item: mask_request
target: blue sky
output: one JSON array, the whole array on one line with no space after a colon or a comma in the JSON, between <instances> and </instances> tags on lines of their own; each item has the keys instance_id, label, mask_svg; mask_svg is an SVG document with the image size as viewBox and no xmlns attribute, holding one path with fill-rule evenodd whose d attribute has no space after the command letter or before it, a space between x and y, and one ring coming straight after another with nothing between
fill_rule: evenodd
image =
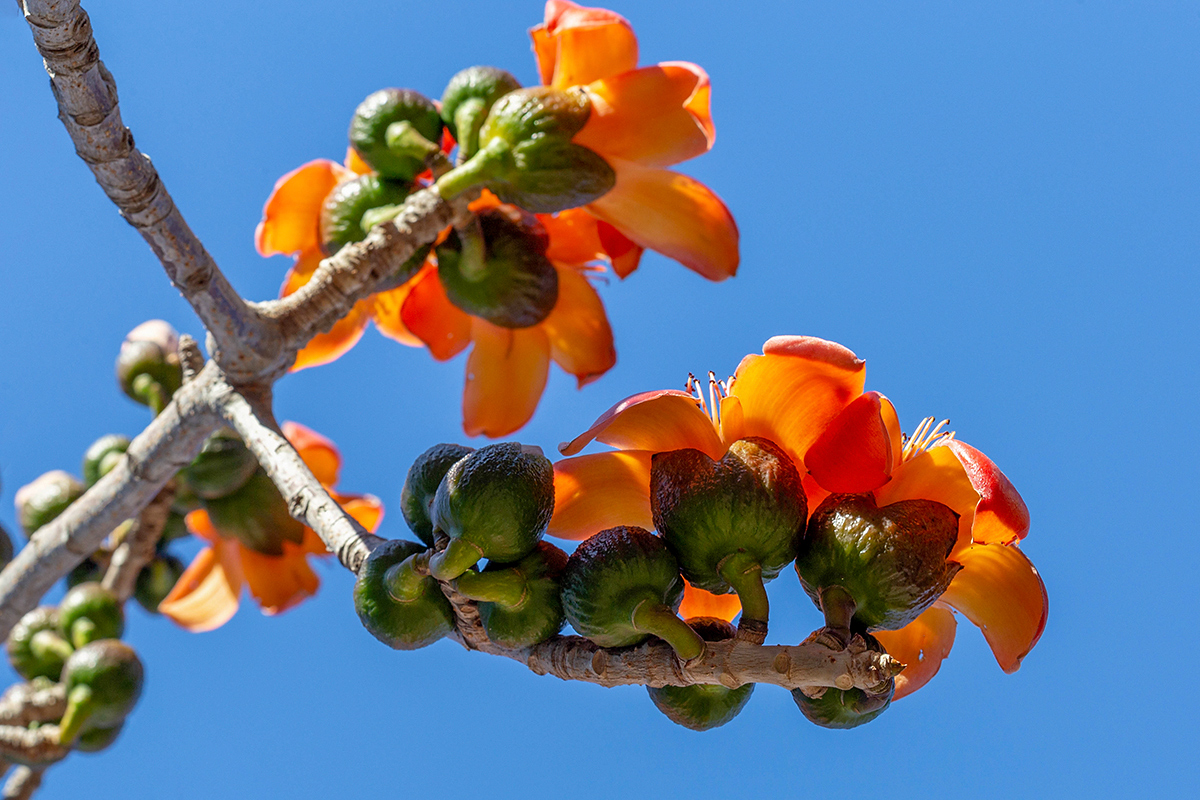
<instances>
[{"instance_id":1,"label":"blue sky","mask_svg":"<svg viewBox=\"0 0 1200 800\"><path fill-rule=\"evenodd\" d=\"M837 794L1008 796L1140 795L1181 796L1196 783L1194 694L1197 537L1194 530L1200 219L1200 13L1187 2L1082 2L614 3L638 31L643 63L691 59L711 73L717 147L684 168L725 198L742 230L742 269L735 279L716 285L652 254L634 276L601 289L617 337L618 366L582 391L555 369L536 417L516 438L551 450L616 401L639 390L681 387L688 372L726 374L772 335L797 332L841 341L867 360L867 385L894 400L906 431L928 414L951 418L960 437L989 453L1021 490L1034 519L1025 547L1050 589L1050 623L1018 674L1003 675L975 627L962 619L954 651L932 683L864 728L840 733L808 725L784 691L761 686L737 721L702 735L669 724L637 687L611 690L557 681L444 641L418 653L392 653L361 630L350 605L350 574L328 563L317 598L275 619L247 605L224 629L194 637L133 608L127 637L147 662L147 691L117 745L100 756L75 755L49 772L43 797L326 797L365 791L399 795L482 791L493 797L539 796ZM437 98L454 71L489 63L536 81L525 29L542 18L536 1L438 4L261 2L240 6L96 0L88 5L104 61L117 78L124 116L190 222L235 285L252 300L273 297L288 263L254 253L252 231L275 178L307 160L343 155L348 117L359 100L380 86L410 86ZM84 448L103 432L137 433L148 416L117 392L111 364L125 331L154 316L196 335L201 328L135 232L121 221L70 147L26 25L9 2L0 11L0 403L0 520L13 531L12 492L45 470L77 467ZM346 457L341 487L378 494L390 506L381 534L406 537L397 499L410 460L435 441L465 441L458 421L464 357L444 365L371 332L339 363L290 376L277 386L277 412L333 437ZM772 640L797 642L820 622L789 569L772 585Z\"/></svg>"}]
</instances>

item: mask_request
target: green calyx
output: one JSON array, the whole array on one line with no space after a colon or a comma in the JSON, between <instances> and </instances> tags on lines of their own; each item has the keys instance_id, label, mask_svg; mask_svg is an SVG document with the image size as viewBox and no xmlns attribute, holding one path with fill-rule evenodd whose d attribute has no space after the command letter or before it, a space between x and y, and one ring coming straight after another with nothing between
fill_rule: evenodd
<instances>
[{"instance_id":1,"label":"green calyx","mask_svg":"<svg viewBox=\"0 0 1200 800\"><path fill-rule=\"evenodd\" d=\"M350 124L349 137L351 145L365 162L383 178L407 183L425 169L425 159L429 152L421 142L433 145L433 152L437 151L441 135L442 122L436 104L413 89L386 88L372 93L356 108ZM405 125L410 133L402 134Z\"/></svg>"},{"instance_id":2,"label":"green calyx","mask_svg":"<svg viewBox=\"0 0 1200 800\"><path fill-rule=\"evenodd\" d=\"M854 688L846 690L810 687L792 690L794 700L806 718L822 727L834 729L850 729L871 721L888 708L895 692L895 679L891 678L881 687L875 687L875 691ZM885 652L880 642L869 634L861 634L870 650L877 652Z\"/></svg>"},{"instance_id":3,"label":"green calyx","mask_svg":"<svg viewBox=\"0 0 1200 800\"><path fill-rule=\"evenodd\" d=\"M328 255L333 255L346 245L364 239L370 228L364 224L364 216L373 209L401 205L410 192L411 184L384 178L375 173L353 178L338 185L325 200L321 210L319 222L319 235L323 251ZM373 222L381 221L377 217Z\"/></svg>"},{"instance_id":4,"label":"green calyx","mask_svg":"<svg viewBox=\"0 0 1200 800\"><path fill-rule=\"evenodd\" d=\"M431 516L434 528L445 533L451 539L445 550L430 558L430 573L441 580L454 580L483 557L503 563L516 562L532 551L546 530L554 508L553 466L538 448L528 448L513 442L482 447L452 465L446 473L435 494Z\"/></svg>"},{"instance_id":5,"label":"green calyx","mask_svg":"<svg viewBox=\"0 0 1200 800\"><path fill-rule=\"evenodd\" d=\"M60 515L65 509L85 492L86 488L78 479L62 470L55 470L43 474L30 483L20 488L15 495L15 502L19 524L27 535L31 535L40 528Z\"/></svg>"},{"instance_id":6,"label":"green calyx","mask_svg":"<svg viewBox=\"0 0 1200 800\"><path fill-rule=\"evenodd\" d=\"M127 335L121 346L116 363L116 373L119 384L127 396L140 403L149 406L158 415L182 384L182 370L177 352L178 335L172 326L161 320L152 320L138 326Z\"/></svg>"},{"instance_id":7,"label":"green calyx","mask_svg":"<svg viewBox=\"0 0 1200 800\"><path fill-rule=\"evenodd\" d=\"M82 730L75 742L74 749L83 752L93 753L101 751L112 745L118 737L123 727L123 721L111 727L95 727Z\"/></svg>"},{"instance_id":8,"label":"green calyx","mask_svg":"<svg viewBox=\"0 0 1200 800\"><path fill-rule=\"evenodd\" d=\"M806 593L826 612L829 627L844 629L846 610L851 603L854 626L872 630L897 630L912 621L943 593L961 566L947 559L958 535L958 515L946 505L928 500L906 500L879 508L871 494L831 495L813 513L796 560L796 569ZM821 592L832 587L841 587L838 593Z\"/></svg>"},{"instance_id":9,"label":"green calyx","mask_svg":"<svg viewBox=\"0 0 1200 800\"><path fill-rule=\"evenodd\" d=\"M224 497L205 501L205 507L213 524L223 536L236 539L251 550L267 555L278 556L283 554L283 541L301 544L304 534L304 526L290 515L287 503L265 472L260 467L240 489Z\"/></svg>"},{"instance_id":10,"label":"green calyx","mask_svg":"<svg viewBox=\"0 0 1200 800\"><path fill-rule=\"evenodd\" d=\"M733 689L720 685L665 686L657 688L647 687L648 694L658 709L672 721L692 730L703 731L722 726L738 715L749 700L755 684L747 684ZM696 617L687 620L687 624L707 642L717 642L735 637L735 630L731 624L722 619L707 617Z\"/></svg>"},{"instance_id":11,"label":"green calyx","mask_svg":"<svg viewBox=\"0 0 1200 800\"><path fill-rule=\"evenodd\" d=\"M601 647L620 647L638 644L653 635L670 643L681 659L687 660L703 653L703 640L674 613L683 597L684 584L675 558L659 537L637 527L621 526L603 531L584 541L569 559L562 580L562 601L567 620L576 631Z\"/></svg>"},{"instance_id":12,"label":"green calyx","mask_svg":"<svg viewBox=\"0 0 1200 800\"><path fill-rule=\"evenodd\" d=\"M138 573L133 597L149 613L158 613L158 606L174 587L184 572L185 566L177 557L166 553L160 553Z\"/></svg>"},{"instance_id":13,"label":"green calyx","mask_svg":"<svg viewBox=\"0 0 1200 800\"><path fill-rule=\"evenodd\" d=\"M438 192L448 200L473 187L486 186L502 200L535 213L552 213L592 202L611 190L616 180L612 167L594 151L572 142L570 138L582 128L591 112L591 102L582 90L562 91L545 87L532 87L507 93L492 108L479 132L478 150L468 161L441 177L437 183Z\"/></svg>"},{"instance_id":14,"label":"green calyx","mask_svg":"<svg viewBox=\"0 0 1200 800\"><path fill-rule=\"evenodd\" d=\"M454 611L435 580L418 574L414 568L415 557L426 549L416 543L400 540L390 540L375 548L361 568L353 592L356 611L364 627L377 639L394 649L411 650L429 645L448 634L454 627Z\"/></svg>"},{"instance_id":15,"label":"green calyx","mask_svg":"<svg viewBox=\"0 0 1200 800\"><path fill-rule=\"evenodd\" d=\"M257 460L237 434L228 428L218 431L207 438L195 458L180 474L192 492L201 499L210 500L228 496L246 484L259 468Z\"/></svg>"},{"instance_id":16,"label":"green calyx","mask_svg":"<svg viewBox=\"0 0 1200 800\"><path fill-rule=\"evenodd\" d=\"M441 113L443 121L458 143L460 161L466 161L477 152L479 131L492 107L501 97L522 87L516 78L506 71L494 67L476 66L462 70L452 77L443 94L441 102Z\"/></svg>"},{"instance_id":17,"label":"green calyx","mask_svg":"<svg viewBox=\"0 0 1200 800\"><path fill-rule=\"evenodd\" d=\"M101 437L88 447L83 458L82 471L84 484L89 487L93 485L116 466L130 445L130 438L117 434L110 434Z\"/></svg>"},{"instance_id":18,"label":"green calyx","mask_svg":"<svg viewBox=\"0 0 1200 800\"><path fill-rule=\"evenodd\" d=\"M543 540L529 555L512 565L504 565L493 561L481 572L467 571L456 580L455 587L460 593L478 602L481 621L490 640L505 647L516 648L530 646L554 636L561 630L565 620L561 599L561 576L568 559L564 551Z\"/></svg>"},{"instance_id":19,"label":"green calyx","mask_svg":"<svg viewBox=\"0 0 1200 800\"><path fill-rule=\"evenodd\" d=\"M549 238L534 216L492 209L479 214L474 224L462 230L452 230L446 240L436 247L438 259L438 276L451 303L470 314L505 328L525 328L538 324L550 314L558 300L558 272L545 256Z\"/></svg>"},{"instance_id":20,"label":"green calyx","mask_svg":"<svg viewBox=\"0 0 1200 800\"><path fill-rule=\"evenodd\" d=\"M407 474L401 495L401 510L408 527L427 547L432 547L435 543L431 511L431 506L438 487L446 473L456 462L473 452L473 448L460 445L442 443L429 448L414 461Z\"/></svg>"},{"instance_id":21,"label":"green calyx","mask_svg":"<svg viewBox=\"0 0 1200 800\"><path fill-rule=\"evenodd\" d=\"M77 649L97 639L119 639L124 630L124 613L120 602L112 592L95 582L87 582L74 587L67 592L59 606L59 632Z\"/></svg>"},{"instance_id":22,"label":"green calyx","mask_svg":"<svg viewBox=\"0 0 1200 800\"><path fill-rule=\"evenodd\" d=\"M71 744L85 728L110 728L119 725L134 706L141 693L144 673L142 664L132 648L116 639L106 639L93 642L75 651L67 661L61 676L67 692L67 707L60 723L60 743Z\"/></svg>"}]
</instances>

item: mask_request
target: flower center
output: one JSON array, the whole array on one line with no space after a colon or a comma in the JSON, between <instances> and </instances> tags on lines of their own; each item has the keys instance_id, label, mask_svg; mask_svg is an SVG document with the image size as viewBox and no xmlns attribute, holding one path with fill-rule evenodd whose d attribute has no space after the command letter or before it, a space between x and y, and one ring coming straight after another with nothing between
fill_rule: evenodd
<instances>
[{"instance_id":1,"label":"flower center","mask_svg":"<svg viewBox=\"0 0 1200 800\"><path fill-rule=\"evenodd\" d=\"M724 381L717 380L714 372L710 370L708 376L707 398L702 382L690 372L685 385L685 389L695 400L700 408L708 417L717 430L721 431L721 417L720 413L721 403L728 395L728 390L732 377Z\"/></svg>"},{"instance_id":2,"label":"flower center","mask_svg":"<svg viewBox=\"0 0 1200 800\"><path fill-rule=\"evenodd\" d=\"M920 455L937 445L948 441L954 438L956 432L943 429L951 423L947 418L934 425L936 417L925 417L912 435L903 435L902 461L907 461Z\"/></svg>"}]
</instances>

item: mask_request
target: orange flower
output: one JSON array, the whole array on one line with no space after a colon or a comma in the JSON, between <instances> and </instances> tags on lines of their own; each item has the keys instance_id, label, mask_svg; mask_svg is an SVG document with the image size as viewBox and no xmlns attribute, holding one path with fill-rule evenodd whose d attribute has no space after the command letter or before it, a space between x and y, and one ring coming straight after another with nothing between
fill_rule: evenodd
<instances>
[{"instance_id":1,"label":"orange flower","mask_svg":"<svg viewBox=\"0 0 1200 800\"><path fill-rule=\"evenodd\" d=\"M246 585L266 615L273 615L289 609L317 591L319 580L306 560L308 555L328 555L325 545L311 529L304 528L303 539L299 544L283 540L281 555L269 555L254 550L216 527L205 510L197 510L186 516L189 529L210 545L200 551L159 607L160 612L189 631L200 632L219 628L237 612L242 587ZM321 483L329 490L337 482L342 459L334 444L323 436L297 423L284 422L283 433ZM331 496L355 519L370 531L376 530L382 518L384 508L378 499L370 495L345 495L331 491Z\"/></svg>"},{"instance_id":2,"label":"orange flower","mask_svg":"<svg viewBox=\"0 0 1200 800\"><path fill-rule=\"evenodd\" d=\"M556 306L543 321L529 328L502 328L452 305L438 277L435 256L431 254L424 266L404 285L359 301L349 315L327 332L317 335L299 354L292 370L331 362L355 346L370 320L386 336L409 346L426 347L437 360L449 360L474 343L467 362L463 403L464 429L468 435L504 436L522 427L531 418L544 389L551 359L577 378L581 387L610 369L616 361L612 333L601 299L586 277L599 268L590 263L605 256L592 243L596 226L581 225L580 215L567 213L538 216L550 240L546 255L557 271L559 292ZM345 167L328 160L312 161L280 178L264 208L264 216L256 231L256 246L261 255L288 254L298 257L282 286L281 297L290 294L310 280L323 257L318 227L323 202L339 183L370 170L350 150ZM494 195L488 192L471 206L477 212L500 204Z\"/></svg>"},{"instance_id":3,"label":"orange flower","mask_svg":"<svg viewBox=\"0 0 1200 800\"><path fill-rule=\"evenodd\" d=\"M891 654L910 666L897 680L897 698L913 692L933 677L954 641L954 608L981 628L1002 669L1014 672L1040 637L1047 618L1047 596L1039 574L1017 545L1030 529L1027 508L1012 484L984 454L924 420L913 437L904 440L892 402L878 392L864 392L865 363L842 345L812 337L774 337L764 345L763 355L748 355L726 385L711 376L707 401L691 377L689 392L663 390L634 395L611 408L580 436L559 447L564 455L573 456L594 439L620 449L565 459L555 465L556 506L548 532L563 538L582 539L614 524L653 526L649 493L651 458L657 452L693 447L719 460L733 442L748 436L766 437L786 450L802 473L810 510L831 493L872 493L880 506L908 499L925 499L944 503L960 515L959 538L949 557L963 566L938 602L901 630L875 633Z\"/></svg>"},{"instance_id":4,"label":"orange flower","mask_svg":"<svg viewBox=\"0 0 1200 800\"><path fill-rule=\"evenodd\" d=\"M688 62L666 62L638 69L638 43L630 25L623 17L607 9L581 7L567 0L547 0L544 23L530 30L542 84L558 89L582 87L593 104L587 123L571 140L596 152L613 168L617 179L614 188L584 208L598 250L611 258L615 271L623 278L636 269L643 248L655 249L714 282L735 275L738 264L738 230L724 203L704 185L684 175L663 168L707 152L716 137L709 106L710 88L707 72Z\"/></svg>"}]
</instances>

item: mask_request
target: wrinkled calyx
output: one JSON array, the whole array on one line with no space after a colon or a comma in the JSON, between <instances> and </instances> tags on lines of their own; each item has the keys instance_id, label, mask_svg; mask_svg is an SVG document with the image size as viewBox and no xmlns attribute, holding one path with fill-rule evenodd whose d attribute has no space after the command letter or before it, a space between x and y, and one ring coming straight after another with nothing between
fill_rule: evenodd
<instances>
[{"instance_id":1,"label":"wrinkled calyx","mask_svg":"<svg viewBox=\"0 0 1200 800\"><path fill-rule=\"evenodd\" d=\"M349 129L350 143L360 156L381 178L402 182L410 182L425 169L425 161L431 144L436 152L441 136L442 121L436 105L418 92L410 89L384 88L371 94L356 108Z\"/></svg>"},{"instance_id":2,"label":"wrinkled calyx","mask_svg":"<svg viewBox=\"0 0 1200 800\"><path fill-rule=\"evenodd\" d=\"M477 601L481 621L489 639L505 647L516 648L530 646L556 635L561 629L565 620L561 599L561 577L568 561L566 553L552 544L542 541L526 556L514 564L503 564L492 560L482 572L467 570L454 583L455 589L468 598Z\"/></svg>"},{"instance_id":3,"label":"wrinkled calyx","mask_svg":"<svg viewBox=\"0 0 1200 800\"><path fill-rule=\"evenodd\" d=\"M461 459L474 452L473 448L455 444L442 443L429 448L416 459L407 473L401 495L401 511L408 527L425 544L430 547L435 545L434 530L431 515L431 507L439 485L451 467Z\"/></svg>"},{"instance_id":4,"label":"wrinkled calyx","mask_svg":"<svg viewBox=\"0 0 1200 800\"><path fill-rule=\"evenodd\" d=\"M63 668L62 678L67 694L67 707L60 724L60 741L65 744L72 743L85 728L110 728L120 725L139 698L142 688L144 670L140 660L131 647L114 639L102 639L75 650Z\"/></svg>"},{"instance_id":5,"label":"wrinkled calyx","mask_svg":"<svg viewBox=\"0 0 1200 800\"><path fill-rule=\"evenodd\" d=\"M91 642L101 639L117 639L123 634L125 621L122 605L114 593L95 582L86 582L69 589L59 606L59 630L63 637L78 649Z\"/></svg>"},{"instance_id":6,"label":"wrinkled calyx","mask_svg":"<svg viewBox=\"0 0 1200 800\"><path fill-rule=\"evenodd\" d=\"M302 543L304 536L304 525L291 516L287 503L266 473L260 467L240 488L226 496L205 501L204 506L214 526L222 535L236 539L247 548L266 555L276 556L283 555L283 542Z\"/></svg>"},{"instance_id":7,"label":"wrinkled calyx","mask_svg":"<svg viewBox=\"0 0 1200 800\"><path fill-rule=\"evenodd\" d=\"M808 720L822 727L833 729L847 729L857 727L873 720L888 708L895 692L895 678L889 678L883 685L869 690L857 688L845 690L829 687L808 687L792 690L793 698L800 710ZM869 650L879 653L886 652L879 641L868 633L861 634Z\"/></svg>"},{"instance_id":8,"label":"wrinkled calyx","mask_svg":"<svg viewBox=\"0 0 1200 800\"><path fill-rule=\"evenodd\" d=\"M138 326L128 334L122 344L116 362L116 375L122 390L132 399L151 408L155 414L159 414L182 384L182 369L177 351L179 341L178 334L172 326L161 320L150 320Z\"/></svg>"},{"instance_id":9,"label":"wrinkled calyx","mask_svg":"<svg viewBox=\"0 0 1200 800\"><path fill-rule=\"evenodd\" d=\"M86 487L76 478L63 470L54 470L43 474L30 483L18 489L14 499L19 523L26 534L31 535L60 515L72 503L84 493Z\"/></svg>"},{"instance_id":10,"label":"wrinkled calyx","mask_svg":"<svg viewBox=\"0 0 1200 800\"><path fill-rule=\"evenodd\" d=\"M89 487L93 485L116 466L130 445L130 440L127 436L116 434L111 434L100 437L84 453L82 468L84 484Z\"/></svg>"},{"instance_id":11,"label":"wrinkled calyx","mask_svg":"<svg viewBox=\"0 0 1200 800\"><path fill-rule=\"evenodd\" d=\"M6 642L6 650L13 668L26 679L43 677L58 681L64 664L74 650L60 632L58 608L50 606L41 606L25 614L11 630Z\"/></svg>"},{"instance_id":12,"label":"wrinkled calyx","mask_svg":"<svg viewBox=\"0 0 1200 800\"><path fill-rule=\"evenodd\" d=\"M460 161L467 161L478 149L478 133L495 102L505 95L522 87L516 78L506 71L490 66L475 66L463 70L452 77L443 94L441 102L442 120L458 143Z\"/></svg>"},{"instance_id":13,"label":"wrinkled calyx","mask_svg":"<svg viewBox=\"0 0 1200 800\"><path fill-rule=\"evenodd\" d=\"M381 208L396 209L405 200L411 189L411 183L391 180L373 173L354 177L338 185L324 200L319 219L319 234L323 252L327 255L333 255L346 245L363 240L371 227L380 220L374 219L364 219L368 213Z\"/></svg>"},{"instance_id":14,"label":"wrinkled calyx","mask_svg":"<svg viewBox=\"0 0 1200 800\"><path fill-rule=\"evenodd\" d=\"M720 685L665 686L659 688L647 687L648 694L658 709L672 721L692 730L703 731L719 727L729 722L740 713L748 701L754 689L754 684L747 684L733 689ZM707 642L718 642L733 638L737 634L734 628L728 621L711 617L694 617L686 620L687 624Z\"/></svg>"},{"instance_id":15,"label":"wrinkled calyx","mask_svg":"<svg viewBox=\"0 0 1200 800\"><path fill-rule=\"evenodd\" d=\"M205 500L217 499L228 496L245 485L258 469L258 462L237 434L226 427L208 437L195 458L180 474L188 489L198 497Z\"/></svg>"},{"instance_id":16,"label":"wrinkled calyx","mask_svg":"<svg viewBox=\"0 0 1200 800\"><path fill-rule=\"evenodd\" d=\"M448 634L454 627L454 612L435 579L418 573L414 567L415 557L426 549L421 545L403 540L390 540L375 548L362 567L354 587L355 608L363 625L375 638L394 649L411 650L429 645Z\"/></svg>"}]
</instances>

